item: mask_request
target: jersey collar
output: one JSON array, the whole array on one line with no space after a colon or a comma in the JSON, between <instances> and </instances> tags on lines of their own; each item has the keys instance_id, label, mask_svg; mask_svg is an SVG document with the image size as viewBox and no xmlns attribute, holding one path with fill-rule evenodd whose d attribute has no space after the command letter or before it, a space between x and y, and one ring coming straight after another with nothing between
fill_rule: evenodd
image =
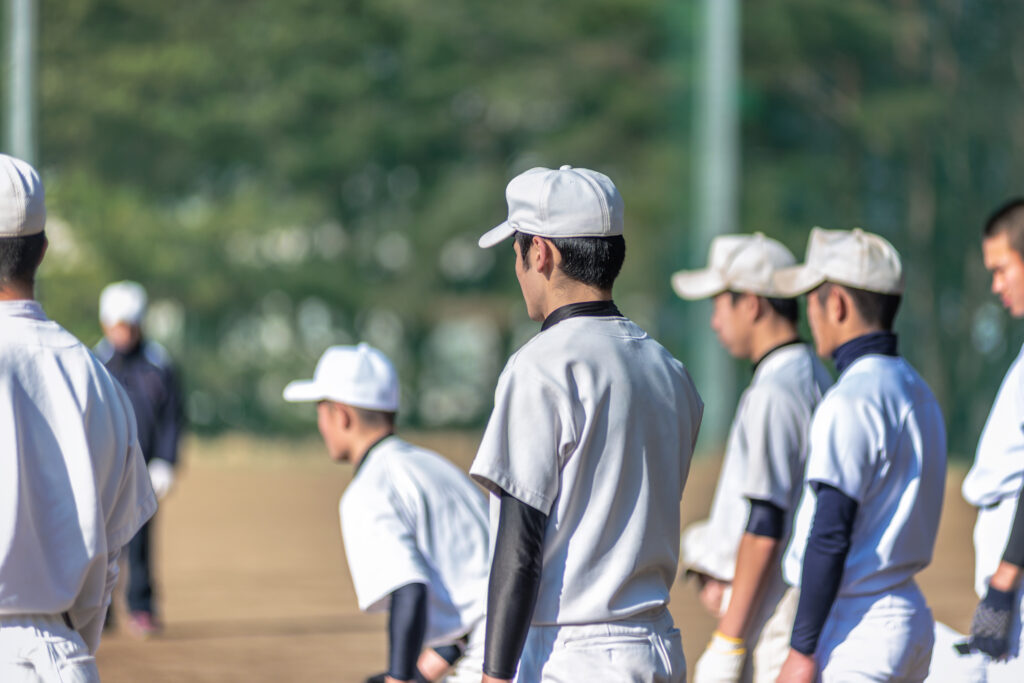
<instances>
[{"instance_id":1,"label":"jersey collar","mask_svg":"<svg viewBox=\"0 0 1024 683\"><path fill-rule=\"evenodd\" d=\"M560 307L551 312L545 319L541 328L542 332L562 321L574 317L623 317L612 300L608 300L581 302L568 304Z\"/></svg>"},{"instance_id":2,"label":"jersey collar","mask_svg":"<svg viewBox=\"0 0 1024 683\"><path fill-rule=\"evenodd\" d=\"M752 373L756 373L757 369L767 358L780 349L790 346L805 343L798 337L777 345L769 350L759 358L752 364Z\"/></svg>"},{"instance_id":3,"label":"jersey collar","mask_svg":"<svg viewBox=\"0 0 1024 683\"><path fill-rule=\"evenodd\" d=\"M383 436L368 447L365 453L356 466L354 470L353 476L355 476L368 460L372 452L384 441L394 435L393 432Z\"/></svg>"}]
</instances>

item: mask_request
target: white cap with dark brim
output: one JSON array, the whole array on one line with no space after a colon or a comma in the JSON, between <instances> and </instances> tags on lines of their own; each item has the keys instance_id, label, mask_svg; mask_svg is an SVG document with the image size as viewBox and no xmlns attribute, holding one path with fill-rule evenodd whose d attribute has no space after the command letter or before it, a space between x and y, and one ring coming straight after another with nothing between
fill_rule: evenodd
<instances>
[{"instance_id":1,"label":"white cap with dark brim","mask_svg":"<svg viewBox=\"0 0 1024 683\"><path fill-rule=\"evenodd\" d=\"M825 282L832 282L858 289L884 294L900 294L904 292L905 284L901 260L898 252L889 242L880 236L857 228L850 230L826 230L817 226L811 230L804 264L780 270L774 276L775 287L789 298L809 292Z\"/></svg>"}]
</instances>

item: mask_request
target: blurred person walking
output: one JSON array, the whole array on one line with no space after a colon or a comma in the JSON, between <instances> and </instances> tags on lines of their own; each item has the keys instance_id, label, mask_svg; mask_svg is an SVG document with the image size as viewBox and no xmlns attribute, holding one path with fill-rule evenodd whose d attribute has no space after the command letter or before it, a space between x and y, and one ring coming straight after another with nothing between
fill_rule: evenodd
<instances>
[{"instance_id":1,"label":"blurred person walking","mask_svg":"<svg viewBox=\"0 0 1024 683\"><path fill-rule=\"evenodd\" d=\"M147 293L137 282L123 281L110 284L101 293L99 315L104 337L95 349L96 355L127 392L136 416L139 440L154 491L161 500L169 493L174 483L179 441L184 422L179 381L169 355L161 345L145 338L142 325L147 307ZM153 524L151 520L139 530L128 546L128 583L126 593L129 631L137 637L147 638L159 632L161 625L157 603L158 592L154 584L152 537Z\"/></svg>"},{"instance_id":2,"label":"blurred person walking","mask_svg":"<svg viewBox=\"0 0 1024 683\"><path fill-rule=\"evenodd\" d=\"M35 273L46 251L44 190L36 170L23 161L0 154L0 681L7 683L62 681L81 683L100 681L94 657L118 572L117 560L122 548L155 511L157 503L147 476L129 397L85 345L45 315L35 296Z\"/></svg>"}]
</instances>

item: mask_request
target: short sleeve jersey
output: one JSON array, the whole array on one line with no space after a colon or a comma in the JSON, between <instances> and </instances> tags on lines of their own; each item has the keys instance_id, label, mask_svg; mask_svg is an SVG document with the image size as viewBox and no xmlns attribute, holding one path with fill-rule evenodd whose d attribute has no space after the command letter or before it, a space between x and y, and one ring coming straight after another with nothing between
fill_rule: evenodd
<instances>
[{"instance_id":1,"label":"short sleeve jersey","mask_svg":"<svg viewBox=\"0 0 1024 683\"><path fill-rule=\"evenodd\" d=\"M389 609L391 593L405 585L422 582L428 588L428 620L424 644L429 647L449 643L468 632L484 615L488 569L488 541L486 497L462 470L435 453L412 445L393 435L374 446L362 462L340 501L341 527L346 555L360 609L370 613Z\"/></svg>"},{"instance_id":2,"label":"short sleeve jersey","mask_svg":"<svg viewBox=\"0 0 1024 683\"><path fill-rule=\"evenodd\" d=\"M722 468L702 542L695 544L695 556L684 558L692 568L724 581L733 579L738 548L749 514L749 500L757 500L771 503L786 513L785 529L791 529L790 521L803 489L804 465L807 457L809 428L813 412L832 379L808 344L799 343L784 346L771 352L758 364L750 385L741 396L730 431ZM788 534L780 540L784 547Z\"/></svg>"},{"instance_id":3,"label":"short sleeve jersey","mask_svg":"<svg viewBox=\"0 0 1024 683\"><path fill-rule=\"evenodd\" d=\"M35 301L0 302L0 578L0 614L58 614L69 611L74 622L82 623L76 614L90 614L104 606L108 554L121 549L156 510L156 502L138 443L133 412L126 393L87 348L58 324L49 320Z\"/></svg>"},{"instance_id":4,"label":"short sleeve jersey","mask_svg":"<svg viewBox=\"0 0 1024 683\"><path fill-rule=\"evenodd\" d=\"M974 506L983 507L993 505L1005 498L1018 495L1024 480L1024 347L1008 370L991 409L980 438L974 463L964 480L962 491L964 498Z\"/></svg>"},{"instance_id":5,"label":"short sleeve jersey","mask_svg":"<svg viewBox=\"0 0 1024 683\"><path fill-rule=\"evenodd\" d=\"M941 409L927 384L903 358L870 354L855 360L826 394L812 419L810 452L807 464L806 483L784 564L785 579L799 587L805 548L816 508L816 496L810 484L818 482L832 486L859 503L838 596L843 597L877 594L906 582L931 561L944 495L946 464L946 435Z\"/></svg>"},{"instance_id":6,"label":"short sleeve jersey","mask_svg":"<svg viewBox=\"0 0 1024 683\"><path fill-rule=\"evenodd\" d=\"M570 317L539 333L511 357L498 381L494 408L470 473L493 493L504 491L548 516L538 599L533 615L533 624L593 623L620 619L666 603L678 563L679 505L704 407L684 366L635 324L623 317ZM492 536L496 533L497 496L491 502Z\"/></svg>"}]
</instances>

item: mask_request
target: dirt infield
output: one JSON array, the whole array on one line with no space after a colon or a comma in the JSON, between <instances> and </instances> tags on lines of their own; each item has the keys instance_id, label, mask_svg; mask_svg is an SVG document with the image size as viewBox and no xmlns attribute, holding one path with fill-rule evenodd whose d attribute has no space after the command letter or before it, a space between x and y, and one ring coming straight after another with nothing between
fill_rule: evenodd
<instances>
[{"instance_id":1,"label":"dirt infield","mask_svg":"<svg viewBox=\"0 0 1024 683\"><path fill-rule=\"evenodd\" d=\"M238 436L188 444L178 486L162 507L157 520L157 560L166 630L161 636L142 643L119 629L105 636L97 657L104 682L321 681L357 682L385 668L385 618L358 613L340 541L337 517L337 499L351 476L351 467L331 464L318 442L262 442ZM962 631L967 628L976 600L972 591L973 552L971 538L974 513L959 496L960 469L950 476L935 563L921 576L921 583L937 618ZM688 662L698 658L714 625L697 603L690 586L675 585L670 608L682 633ZM684 496L683 523L703 517L708 508L718 470L718 459L707 458L696 461ZM409 435L410 440L438 450L467 468L477 443L473 435Z\"/></svg>"}]
</instances>

